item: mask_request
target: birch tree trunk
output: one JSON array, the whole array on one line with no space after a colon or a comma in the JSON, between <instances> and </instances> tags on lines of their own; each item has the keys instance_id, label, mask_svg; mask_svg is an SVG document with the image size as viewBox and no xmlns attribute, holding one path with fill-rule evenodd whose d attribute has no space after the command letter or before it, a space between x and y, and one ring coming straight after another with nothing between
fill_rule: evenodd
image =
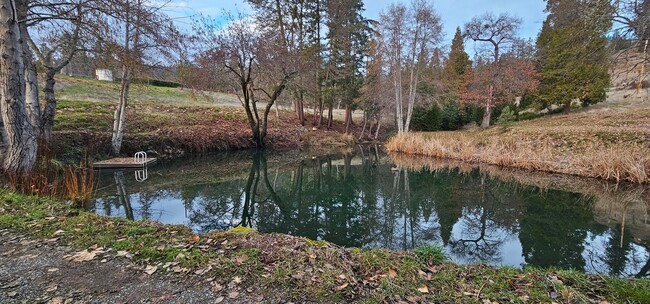
<instances>
[{"instance_id":1,"label":"birch tree trunk","mask_svg":"<svg viewBox=\"0 0 650 304\"><path fill-rule=\"evenodd\" d=\"M112 135L112 145L113 151L116 155L120 153L123 137L126 119L126 109L129 91L131 80L133 76L132 72L129 67L123 65L123 70L121 83L120 96L119 103L114 114L114 121Z\"/></svg>"},{"instance_id":2,"label":"birch tree trunk","mask_svg":"<svg viewBox=\"0 0 650 304\"><path fill-rule=\"evenodd\" d=\"M398 59L395 65L394 78L395 99L396 113L396 119L398 130L398 135L404 132L403 108L402 97L402 93L401 70L401 64Z\"/></svg>"},{"instance_id":3,"label":"birch tree trunk","mask_svg":"<svg viewBox=\"0 0 650 304\"><path fill-rule=\"evenodd\" d=\"M18 17L15 0L0 0L0 52L2 56L0 60L0 93L2 118L6 129L7 139L7 148L4 154L4 170L10 174L26 174L30 172L35 164L37 149L36 138L28 118L25 105L25 79L23 59L23 47L18 24Z\"/></svg>"}]
</instances>

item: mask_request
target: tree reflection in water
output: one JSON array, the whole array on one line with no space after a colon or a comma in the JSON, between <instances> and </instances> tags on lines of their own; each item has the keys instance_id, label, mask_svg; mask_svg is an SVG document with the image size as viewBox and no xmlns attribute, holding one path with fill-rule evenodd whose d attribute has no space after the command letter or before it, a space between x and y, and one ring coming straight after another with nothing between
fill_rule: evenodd
<instances>
[{"instance_id":1,"label":"tree reflection in water","mask_svg":"<svg viewBox=\"0 0 650 304\"><path fill-rule=\"evenodd\" d=\"M499 179L477 169L408 170L394 164L380 154L378 147L360 147L361 158L350 154L338 157L329 156L287 161L260 153L249 154L234 161L226 159L212 165L208 159L158 167L144 183L129 182L119 171L101 181L104 191L97 200L96 211L108 215L116 214L135 219L150 218L176 224L185 224L198 232L242 226L254 227L263 232L278 232L325 240L344 246L411 249L422 244L441 244L456 261L464 263L485 262L496 265L559 267L628 276L646 276L650 270L650 256L646 236L638 236L640 231L650 231L650 223L635 219L635 234L625 231L625 221L615 225L595 217L595 198L576 192L537 188ZM213 175L204 169L228 166L246 169L233 171L228 175L217 169Z\"/></svg>"}]
</instances>

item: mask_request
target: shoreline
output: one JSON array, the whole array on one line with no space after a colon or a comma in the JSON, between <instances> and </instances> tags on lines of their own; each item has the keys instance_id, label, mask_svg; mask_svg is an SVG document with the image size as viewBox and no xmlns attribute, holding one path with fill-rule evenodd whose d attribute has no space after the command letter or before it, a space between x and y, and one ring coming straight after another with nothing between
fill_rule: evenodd
<instances>
[{"instance_id":1,"label":"shoreline","mask_svg":"<svg viewBox=\"0 0 650 304\"><path fill-rule=\"evenodd\" d=\"M66 202L17 194L5 190L0 196L1 205L0 228L15 234L25 234L35 241L71 247L70 256L81 259L72 264L81 269L96 260L115 259L128 263L143 276L162 275L171 280L192 280L213 293L213 300L222 297L238 302L236 297L229 297L232 293L243 294L250 288L255 288L255 294L267 299L273 295L282 295L281 301L346 302L405 301L420 303L426 301L460 303L495 301L530 302L620 301L625 300L641 303L650 299L650 279L626 279L584 274L569 270L497 267L481 265L459 265L441 260L434 248L425 247L409 252L381 249L363 250L355 248L343 248L327 242L280 234L262 234L248 228L236 228L229 231L216 231L195 236L187 227L166 225L151 221L138 222L100 216L70 207Z\"/></svg>"},{"instance_id":2,"label":"shoreline","mask_svg":"<svg viewBox=\"0 0 650 304\"><path fill-rule=\"evenodd\" d=\"M461 161L473 164L485 164L508 168L513 168L527 170L533 172L555 173L618 182L627 182L639 184L650 184L650 151L644 147L634 146L604 147L595 145L585 148L581 152L557 151L546 144L514 139L509 137L501 138L491 135L483 137L477 135L460 132L450 132L442 135L419 133L408 133L395 136L389 139L385 146L388 152L438 159Z\"/></svg>"}]
</instances>

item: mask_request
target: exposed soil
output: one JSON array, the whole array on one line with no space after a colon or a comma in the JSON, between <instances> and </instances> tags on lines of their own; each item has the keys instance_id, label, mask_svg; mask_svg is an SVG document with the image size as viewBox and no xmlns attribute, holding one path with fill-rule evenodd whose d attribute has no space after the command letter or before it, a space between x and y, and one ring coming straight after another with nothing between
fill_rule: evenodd
<instances>
[{"instance_id":1,"label":"exposed soil","mask_svg":"<svg viewBox=\"0 0 650 304\"><path fill-rule=\"evenodd\" d=\"M172 273L157 272L151 275L147 274L137 265L111 251L102 254L93 260L80 262L64 258L74 253L69 247L61 246L55 241L39 241L4 230L0 230L0 303L143 303L241 303L282 302L282 294L274 294L270 297L263 291L253 288L248 288L235 293L213 292L208 281L197 276Z\"/></svg>"}]
</instances>

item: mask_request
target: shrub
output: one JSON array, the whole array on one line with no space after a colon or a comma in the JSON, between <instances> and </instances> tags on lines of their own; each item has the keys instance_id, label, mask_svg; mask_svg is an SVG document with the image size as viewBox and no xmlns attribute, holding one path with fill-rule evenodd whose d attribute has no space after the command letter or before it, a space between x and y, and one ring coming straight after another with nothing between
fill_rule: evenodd
<instances>
[{"instance_id":1,"label":"shrub","mask_svg":"<svg viewBox=\"0 0 650 304\"><path fill-rule=\"evenodd\" d=\"M448 259L447 255L444 251L444 248L439 245L421 245L414 249L414 253L416 256L418 261L424 265L431 265L440 264Z\"/></svg>"},{"instance_id":2,"label":"shrub","mask_svg":"<svg viewBox=\"0 0 650 304\"><path fill-rule=\"evenodd\" d=\"M180 83L155 79L140 78L136 78L132 81L137 84L144 84L153 86L162 87L177 88L183 86Z\"/></svg>"},{"instance_id":3,"label":"shrub","mask_svg":"<svg viewBox=\"0 0 650 304\"><path fill-rule=\"evenodd\" d=\"M473 104L469 104L471 105L466 105L464 109L463 121L462 123L463 125L472 122L477 123L475 124L480 125L485 111L481 106Z\"/></svg>"},{"instance_id":4,"label":"shrub","mask_svg":"<svg viewBox=\"0 0 650 304\"><path fill-rule=\"evenodd\" d=\"M507 107L503 108L498 118L497 119L497 124L503 126L507 126L512 124L516 119L515 112L511 111L509 106L505 106Z\"/></svg>"},{"instance_id":5,"label":"shrub","mask_svg":"<svg viewBox=\"0 0 650 304\"><path fill-rule=\"evenodd\" d=\"M441 111L439 107L435 104L428 107L419 107L415 109L413 114L412 121L412 129L418 131L435 131L440 130L441 126Z\"/></svg>"},{"instance_id":6,"label":"shrub","mask_svg":"<svg viewBox=\"0 0 650 304\"><path fill-rule=\"evenodd\" d=\"M518 121L528 120L540 117L541 116L539 113L533 112L526 112L518 115L517 118Z\"/></svg>"},{"instance_id":7,"label":"shrub","mask_svg":"<svg viewBox=\"0 0 650 304\"><path fill-rule=\"evenodd\" d=\"M460 113L460 109L458 105L455 101L447 101L443 107L441 115L441 130L457 130L462 123L459 118L461 117Z\"/></svg>"}]
</instances>

